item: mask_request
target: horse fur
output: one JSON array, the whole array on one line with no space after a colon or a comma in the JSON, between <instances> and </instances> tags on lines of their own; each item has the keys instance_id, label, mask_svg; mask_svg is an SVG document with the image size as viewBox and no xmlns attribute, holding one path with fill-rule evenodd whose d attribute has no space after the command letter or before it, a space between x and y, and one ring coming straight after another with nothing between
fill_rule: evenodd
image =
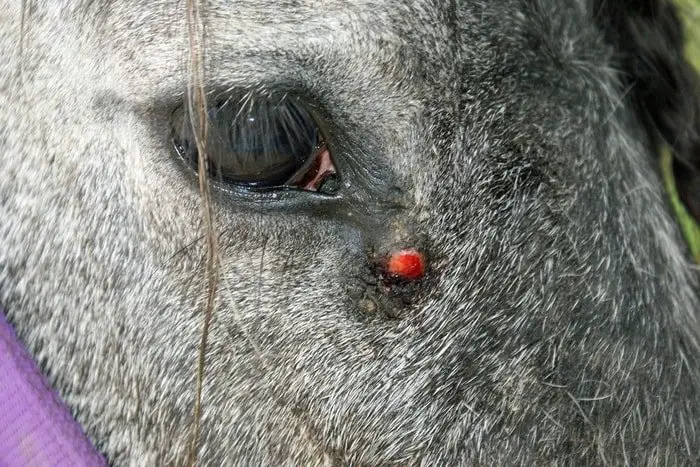
<instances>
[{"instance_id":1,"label":"horse fur","mask_svg":"<svg viewBox=\"0 0 700 467\"><path fill-rule=\"evenodd\" d=\"M679 57L682 40L671 27L678 11L665 1L521 0L457 1L265 0L229 2L208 0L201 3L207 93L292 93L318 114L345 184L336 198L306 193L249 193L211 184L220 273L205 365L198 458L201 465L458 465L692 465L700 461L700 278L670 213L656 164L660 141L671 139L690 176L697 137L691 72ZM19 334L97 448L115 465L182 464L188 459L197 357L206 287L206 248L197 179L174 153L169 128L173 109L184 102L190 81L185 1L1 1L0 17L0 301ZM428 276L401 300L383 296L372 283L371 254L400 244L419 247L428 259ZM676 76L685 84L657 94L637 92ZM654 42L626 33L639 30L653 31Z\"/></svg>"}]
</instances>

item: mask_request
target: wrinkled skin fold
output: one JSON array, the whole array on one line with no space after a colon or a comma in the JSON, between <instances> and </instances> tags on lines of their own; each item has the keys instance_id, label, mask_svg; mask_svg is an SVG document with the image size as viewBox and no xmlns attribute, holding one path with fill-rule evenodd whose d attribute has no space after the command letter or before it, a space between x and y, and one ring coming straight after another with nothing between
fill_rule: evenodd
<instances>
[{"instance_id":1,"label":"wrinkled skin fold","mask_svg":"<svg viewBox=\"0 0 700 467\"><path fill-rule=\"evenodd\" d=\"M199 458L200 464L398 464L491 465L574 464L690 465L700 457L700 277L671 217L656 165L656 137L640 114L616 55L619 47L596 16L596 2L566 0L429 2L210 1L201 4L205 35L205 81L208 93L289 92L315 113L345 183L336 197L309 193L246 193L211 184L220 276L206 359ZM21 337L93 441L114 465L182 464L187 459L206 278L200 193L194 173L174 154L169 127L174 108L183 104L189 83L187 21L184 1L28 2L0 1L0 202L0 301ZM400 243L421 248L429 262L428 275L402 298L388 297L373 284L372 254Z\"/></svg>"}]
</instances>

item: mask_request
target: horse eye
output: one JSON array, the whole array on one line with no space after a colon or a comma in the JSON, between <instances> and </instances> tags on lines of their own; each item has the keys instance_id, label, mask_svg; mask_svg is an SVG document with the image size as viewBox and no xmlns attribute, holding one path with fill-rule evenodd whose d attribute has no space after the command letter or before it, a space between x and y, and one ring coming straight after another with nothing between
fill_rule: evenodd
<instances>
[{"instance_id":1,"label":"horse eye","mask_svg":"<svg viewBox=\"0 0 700 467\"><path fill-rule=\"evenodd\" d=\"M332 194L339 189L339 176L332 161L328 147L317 125L309 113L289 97L274 101L267 98L249 98L237 105L230 100L221 101L207 109L208 122L206 147L208 158L208 173L211 178L220 182L254 190L261 189L290 188ZM180 106L173 115L172 136L175 149L181 157L197 168L199 159L195 136L188 111Z\"/></svg>"}]
</instances>

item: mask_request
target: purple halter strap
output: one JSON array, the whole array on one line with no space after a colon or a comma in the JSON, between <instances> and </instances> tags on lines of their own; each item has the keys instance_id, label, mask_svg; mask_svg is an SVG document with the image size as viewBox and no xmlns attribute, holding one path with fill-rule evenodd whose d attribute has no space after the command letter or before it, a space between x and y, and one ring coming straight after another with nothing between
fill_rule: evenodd
<instances>
[{"instance_id":1,"label":"purple halter strap","mask_svg":"<svg viewBox=\"0 0 700 467\"><path fill-rule=\"evenodd\" d=\"M91 444L56 393L50 386L18 338L14 330L0 308L0 467L15 467L31 465L44 466L107 466L106 462Z\"/></svg>"}]
</instances>

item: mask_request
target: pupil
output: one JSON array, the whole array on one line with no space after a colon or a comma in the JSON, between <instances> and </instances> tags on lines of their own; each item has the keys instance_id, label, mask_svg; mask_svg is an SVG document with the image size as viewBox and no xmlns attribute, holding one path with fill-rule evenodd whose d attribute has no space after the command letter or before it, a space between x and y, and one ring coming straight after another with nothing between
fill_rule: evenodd
<instances>
[{"instance_id":1,"label":"pupil","mask_svg":"<svg viewBox=\"0 0 700 467\"><path fill-rule=\"evenodd\" d=\"M249 188L294 188L331 194L338 189L339 178L328 174L336 174L319 129L311 115L292 99L272 100L255 96L238 103L230 99L208 108L207 151L207 171L209 176L222 182ZM176 151L198 169L199 156L193 127L185 106L177 108L173 116L171 130ZM313 180L315 184L312 189L307 186ZM317 173L324 167L322 176Z\"/></svg>"},{"instance_id":2,"label":"pupil","mask_svg":"<svg viewBox=\"0 0 700 467\"><path fill-rule=\"evenodd\" d=\"M292 102L287 100L272 105L269 101L258 102L243 113L231 105L219 105L208 111L211 124L209 139L210 157L213 175L234 183L263 187L284 185L312 156L318 140L316 126L307 112Z\"/></svg>"}]
</instances>

